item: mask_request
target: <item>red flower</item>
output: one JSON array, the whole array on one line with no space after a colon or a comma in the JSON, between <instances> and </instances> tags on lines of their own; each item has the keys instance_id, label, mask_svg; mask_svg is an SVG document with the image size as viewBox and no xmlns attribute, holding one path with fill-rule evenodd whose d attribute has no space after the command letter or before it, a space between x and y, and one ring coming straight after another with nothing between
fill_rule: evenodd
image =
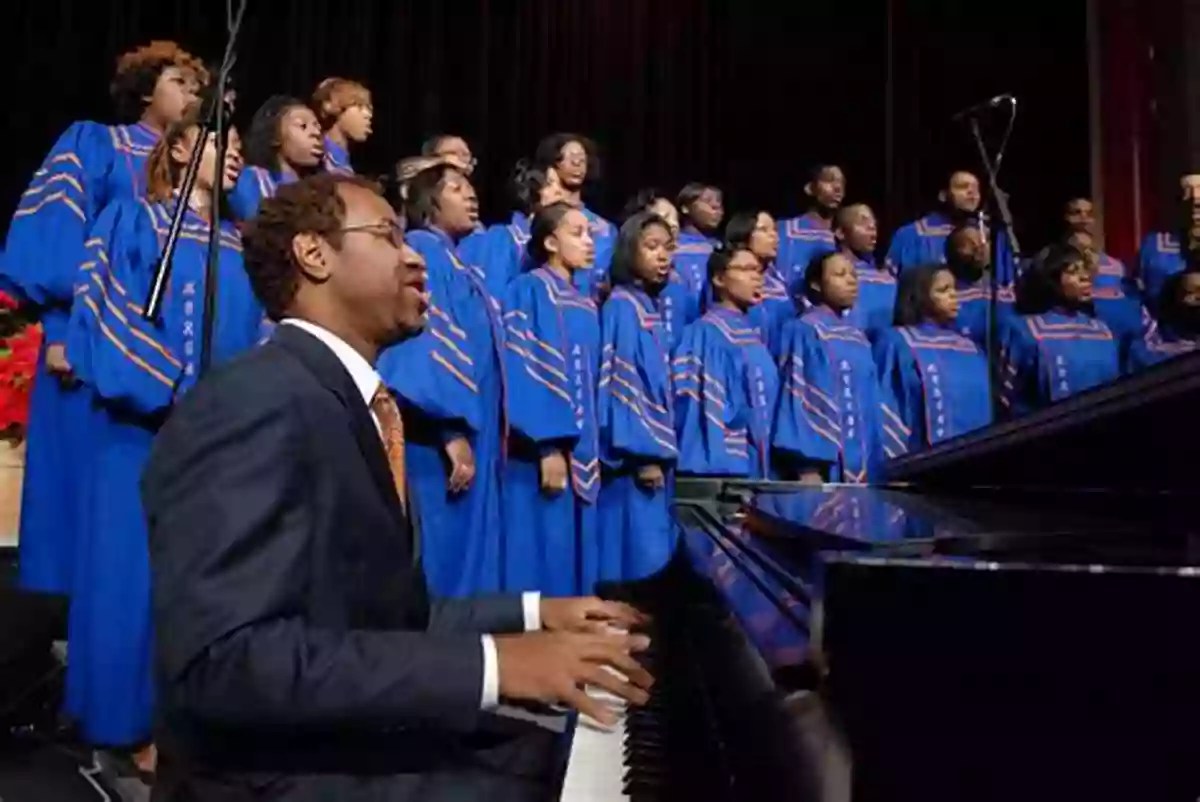
<instances>
[{"instance_id":1,"label":"red flower","mask_svg":"<svg viewBox=\"0 0 1200 802\"><path fill-rule=\"evenodd\" d=\"M0 431L23 430L28 420L29 397L36 372L39 351L42 339L41 325L26 325L14 334L0 341ZM11 303L12 299L0 293L0 306Z\"/></svg>"}]
</instances>

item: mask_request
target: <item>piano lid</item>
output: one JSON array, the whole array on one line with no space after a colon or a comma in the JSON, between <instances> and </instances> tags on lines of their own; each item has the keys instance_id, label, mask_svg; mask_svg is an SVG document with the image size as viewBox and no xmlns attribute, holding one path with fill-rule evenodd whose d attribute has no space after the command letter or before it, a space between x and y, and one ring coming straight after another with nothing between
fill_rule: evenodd
<instances>
[{"instance_id":1,"label":"piano lid","mask_svg":"<svg viewBox=\"0 0 1200 802\"><path fill-rule=\"evenodd\" d=\"M975 486L1036 487L1083 487L1161 491L1170 489L1193 494L1200 482L1200 460L1194 459L1200 447L1200 428L1195 425L1196 410L1200 408L1200 351L1172 359L1135 376L1077 395L1026 416L1001 423L942 443L933 448L889 461L887 474L892 481L913 483L928 488L963 488Z\"/></svg>"}]
</instances>

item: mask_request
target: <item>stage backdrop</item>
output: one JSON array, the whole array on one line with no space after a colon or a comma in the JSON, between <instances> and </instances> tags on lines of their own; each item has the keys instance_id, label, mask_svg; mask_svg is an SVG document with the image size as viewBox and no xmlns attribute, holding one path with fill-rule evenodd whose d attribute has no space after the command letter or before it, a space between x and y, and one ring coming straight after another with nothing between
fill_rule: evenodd
<instances>
[{"instance_id":1,"label":"stage backdrop","mask_svg":"<svg viewBox=\"0 0 1200 802\"><path fill-rule=\"evenodd\" d=\"M284 3L250 0L237 67L240 119L273 91L307 95L320 78L336 73L369 83L376 102L375 136L354 160L364 170L382 171L435 130L463 133L481 160L478 181L488 219L508 215L502 184L513 160L529 152L540 135L563 128L593 135L603 147L605 178L593 202L610 215L641 184L676 189L688 179L712 180L726 187L732 208L761 203L782 213L797 212L805 167L815 160L837 160L848 170L851 197L872 203L888 229L926 210L947 170L978 163L965 129L949 121L954 110L1001 92L1020 96L1020 115L1001 177L1030 248L1046 237L1062 199L1089 186L1086 58L1084 0L1045 3L1036 21L1001 4L929 0L771 3L748 0L562 0L408 2L404 0ZM8 155L0 196L5 219L52 138L73 119L107 117L107 80L116 54L149 38L174 38L215 59L224 39L223 3L213 0L168 2L43 0L12 5L0 38L10 61L9 113L0 120Z\"/></svg>"}]
</instances>

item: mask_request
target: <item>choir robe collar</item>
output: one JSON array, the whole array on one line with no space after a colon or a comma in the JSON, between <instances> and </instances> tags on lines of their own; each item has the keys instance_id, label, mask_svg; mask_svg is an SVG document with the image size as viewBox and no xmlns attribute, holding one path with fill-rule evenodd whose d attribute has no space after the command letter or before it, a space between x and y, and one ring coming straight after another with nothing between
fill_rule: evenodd
<instances>
[{"instance_id":1,"label":"choir robe collar","mask_svg":"<svg viewBox=\"0 0 1200 802\"><path fill-rule=\"evenodd\" d=\"M806 212L796 219L799 228L803 229L827 231L832 233L832 220L827 220L814 211L811 210Z\"/></svg>"},{"instance_id":2,"label":"choir robe collar","mask_svg":"<svg viewBox=\"0 0 1200 802\"><path fill-rule=\"evenodd\" d=\"M510 224L516 231L523 235L526 241L528 240L531 235L530 227L531 223L530 217L522 212L515 210L512 214Z\"/></svg>"},{"instance_id":3,"label":"choir robe collar","mask_svg":"<svg viewBox=\"0 0 1200 802\"><path fill-rule=\"evenodd\" d=\"M747 314L729 308L719 304L713 304L709 309L709 313L721 319L732 328L751 329L756 329Z\"/></svg>"},{"instance_id":4,"label":"choir robe collar","mask_svg":"<svg viewBox=\"0 0 1200 802\"><path fill-rule=\"evenodd\" d=\"M840 313L836 312L826 304L813 305L804 315L816 318L819 322L827 324L841 324L850 325L847 319L853 308L847 309Z\"/></svg>"},{"instance_id":5,"label":"choir robe collar","mask_svg":"<svg viewBox=\"0 0 1200 802\"><path fill-rule=\"evenodd\" d=\"M126 127L131 140L135 145L152 147L158 142L161 137L161 133L144 122L140 121L139 122Z\"/></svg>"},{"instance_id":6,"label":"choir robe collar","mask_svg":"<svg viewBox=\"0 0 1200 802\"><path fill-rule=\"evenodd\" d=\"M342 146L327 135L324 138L326 168L332 172L341 172L352 173L353 169L351 165L348 149Z\"/></svg>"},{"instance_id":7,"label":"choir robe collar","mask_svg":"<svg viewBox=\"0 0 1200 802\"><path fill-rule=\"evenodd\" d=\"M431 225L423 229L431 234L445 247L452 253L456 253L457 245L447 232L435 226Z\"/></svg>"},{"instance_id":8,"label":"choir robe collar","mask_svg":"<svg viewBox=\"0 0 1200 802\"><path fill-rule=\"evenodd\" d=\"M548 265L544 264L537 269L551 282L553 287L558 293L568 296L579 296L580 294L570 279L564 278L556 271Z\"/></svg>"}]
</instances>

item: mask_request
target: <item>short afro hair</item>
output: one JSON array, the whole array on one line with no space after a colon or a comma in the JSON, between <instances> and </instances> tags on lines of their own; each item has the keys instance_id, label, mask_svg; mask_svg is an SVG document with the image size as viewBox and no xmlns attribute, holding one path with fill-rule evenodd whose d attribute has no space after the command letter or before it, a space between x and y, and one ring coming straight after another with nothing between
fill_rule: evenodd
<instances>
[{"instance_id":1,"label":"short afro hair","mask_svg":"<svg viewBox=\"0 0 1200 802\"><path fill-rule=\"evenodd\" d=\"M277 321L286 316L299 290L301 274L293 252L293 240L297 235L305 233L315 234L327 240L335 247L340 247L346 208L338 187L348 184L358 186L379 194L381 188L375 183L359 176L328 173L320 173L279 188L275 196L263 200L258 212L248 223L243 233L244 263L254 292L270 319Z\"/></svg>"},{"instance_id":2,"label":"short afro hair","mask_svg":"<svg viewBox=\"0 0 1200 802\"><path fill-rule=\"evenodd\" d=\"M202 86L207 85L210 77L203 61L184 50L174 41L156 40L125 53L118 58L114 77L110 85L110 94L113 100L116 114L120 121L128 123L136 122L144 112L147 104L145 98L152 95L158 80L164 69L172 66L191 73Z\"/></svg>"}]
</instances>

